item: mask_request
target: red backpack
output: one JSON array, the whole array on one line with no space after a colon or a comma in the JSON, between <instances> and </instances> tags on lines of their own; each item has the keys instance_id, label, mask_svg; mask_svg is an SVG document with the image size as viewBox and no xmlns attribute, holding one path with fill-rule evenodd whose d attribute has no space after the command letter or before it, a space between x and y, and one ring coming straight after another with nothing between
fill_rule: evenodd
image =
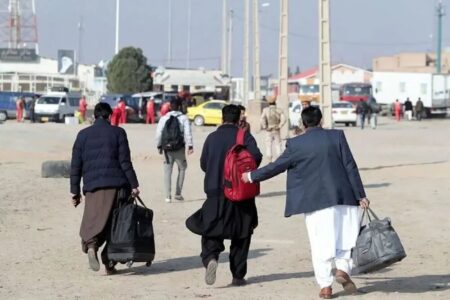
<instances>
[{"instance_id":1,"label":"red backpack","mask_svg":"<svg viewBox=\"0 0 450 300\"><path fill-rule=\"evenodd\" d=\"M244 142L245 130L239 128L237 135L236 143L226 154L224 165L224 192L226 198L233 202L238 202L251 199L260 194L260 190L259 183L244 183L241 178L243 173L252 171L257 169L257 165L251 153L246 148Z\"/></svg>"}]
</instances>

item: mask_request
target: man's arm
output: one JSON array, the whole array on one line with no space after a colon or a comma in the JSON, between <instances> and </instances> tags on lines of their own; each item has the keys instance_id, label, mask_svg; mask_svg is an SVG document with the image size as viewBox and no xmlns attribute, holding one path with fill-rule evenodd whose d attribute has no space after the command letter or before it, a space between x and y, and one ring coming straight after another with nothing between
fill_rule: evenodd
<instances>
[{"instance_id":1,"label":"man's arm","mask_svg":"<svg viewBox=\"0 0 450 300\"><path fill-rule=\"evenodd\" d=\"M210 137L208 136L205 141L203 147L201 156L200 160L200 164L201 168L205 173L206 171L207 165L209 152L208 147L209 149L209 141Z\"/></svg>"},{"instance_id":2,"label":"man's arm","mask_svg":"<svg viewBox=\"0 0 450 300\"><path fill-rule=\"evenodd\" d=\"M118 128L120 129L119 138L119 161L121 168L125 174L132 189L135 189L139 187L139 185L136 174L131 161L129 144L127 138L126 132L122 128Z\"/></svg>"},{"instance_id":3,"label":"man's arm","mask_svg":"<svg viewBox=\"0 0 450 300\"><path fill-rule=\"evenodd\" d=\"M188 118L187 118L184 114L182 118L183 120L184 137L186 145L190 151L191 150L193 149L193 139L191 126Z\"/></svg>"},{"instance_id":4,"label":"man's arm","mask_svg":"<svg viewBox=\"0 0 450 300\"><path fill-rule=\"evenodd\" d=\"M269 164L264 167L249 173L243 173L243 180L246 182L250 181L253 182L259 182L264 181L273 177L287 170L292 164L292 156L289 147L289 142L288 140L285 150L281 156L274 162Z\"/></svg>"},{"instance_id":5,"label":"man's arm","mask_svg":"<svg viewBox=\"0 0 450 300\"><path fill-rule=\"evenodd\" d=\"M362 181L360 177L359 171L356 163L352 155L351 151L347 142L343 131L340 131L340 148L342 160L352 187L355 197L359 200L366 197Z\"/></svg>"},{"instance_id":6,"label":"man's arm","mask_svg":"<svg viewBox=\"0 0 450 300\"><path fill-rule=\"evenodd\" d=\"M265 109L267 108L263 109L262 114L260 120L260 125L261 129L265 130L265 128L266 130L268 126L267 115L267 109Z\"/></svg>"},{"instance_id":7,"label":"man's arm","mask_svg":"<svg viewBox=\"0 0 450 300\"><path fill-rule=\"evenodd\" d=\"M78 134L74 143L72 150L71 168L70 177L70 192L74 195L80 195L81 193L80 186L82 174L82 169L83 165L82 160L82 144L80 134Z\"/></svg>"},{"instance_id":8,"label":"man's arm","mask_svg":"<svg viewBox=\"0 0 450 300\"><path fill-rule=\"evenodd\" d=\"M257 164L257 166L259 166L262 160L263 156L258 147L256 141L252 135L247 131L245 136L245 140L244 144L246 145L248 151L251 153Z\"/></svg>"}]
</instances>

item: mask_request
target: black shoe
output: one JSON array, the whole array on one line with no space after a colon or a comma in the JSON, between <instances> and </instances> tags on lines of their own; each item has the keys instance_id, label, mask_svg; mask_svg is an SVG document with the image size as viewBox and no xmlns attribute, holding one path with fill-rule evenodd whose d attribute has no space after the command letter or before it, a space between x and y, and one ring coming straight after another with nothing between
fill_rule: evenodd
<instances>
[{"instance_id":1,"label":"black shoe","mask_svg":"<svg viewBox=\"0 0 450 300\"><path fill-rule=\"evenodd\" d=\"M232 281L231 285L236 286L245 286L247 283L245 279L241 278L242 279L238 278L233 278Z\"/></svg>"},{"instance_id":2,"label":"black shoe","mask_svg":"<svg viewBox=\"0 0 450 300\"><path fill-rule=\"evenodd\" d=\"M211 285L215 283L216 279L216 273L218 265L218 263L216 259L211 259L208 263L205 274L205 282L207 285Z\"/></svg>"},{"instance_id":3,"label":"black shoe","mask_svg":"<svg viewBox=\"0 0 450 300\"><path fill-rule=\"evenodd\" d=\"M97 256L97 251L93 248L89 248L87 252L88 256L89 265L92 270L95 271L99 271L100 269L100 265Z\"/></svg>"}]
</instances>

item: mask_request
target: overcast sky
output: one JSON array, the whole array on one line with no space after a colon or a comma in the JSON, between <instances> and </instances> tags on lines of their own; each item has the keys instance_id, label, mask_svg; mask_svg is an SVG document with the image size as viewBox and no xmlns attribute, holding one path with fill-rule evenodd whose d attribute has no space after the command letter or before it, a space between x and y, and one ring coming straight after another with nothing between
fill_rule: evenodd
<instances>
[{"instance_id":1,"label":"overcast sky","mask_svg":"<svg viewBox=\"0 0 450 300\"><path fill-rule=\"evenodd\" d=\"M436 27L435 8L436 0L331 0L332 59L334 63L340 62L368 68L372 66L372 57L394 54L401 51L435 51L435 38ZM108 60L114 55L115 0L36 0L40 51L40 55L48 57L56 57L57 49L77 49L78 39L77 23L83 19L81 58L83 63L98 63L101 59ZM168 0L121 0L120 46L134 46L142 48L151 65L163 65L167 57L168 41ZM220 64L222 0L192 0L191 67L218 68ZM289 39L289 64L293 70L298 65L303 70L317 65L318 57L318 0L290 0L289 15L290 34ZM279 0L260 0L260 4L269 3L271 5L261 5L261 67L262 75L277 74L278 52ZM188 0L173 0L173 66L186 67L187 34L187 12ZM242 75L243 29L243 0L229 0L230 7L234 10L234 24L232 58L232 75L236 77ZM450 44L450 25L448 15L444 20L444 48ZM443 0L446 5L450 4L450 0Z\"/></svg>"}]
</instances>

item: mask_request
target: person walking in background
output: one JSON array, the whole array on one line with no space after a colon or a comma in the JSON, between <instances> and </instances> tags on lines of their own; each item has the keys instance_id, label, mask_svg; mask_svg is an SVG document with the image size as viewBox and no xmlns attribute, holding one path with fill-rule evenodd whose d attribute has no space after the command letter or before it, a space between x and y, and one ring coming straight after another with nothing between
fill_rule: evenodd
<instances>
[{"instance_id":1,"label":"person walking in background","mask_svg":"<svg viewBox=\"0 0 450 300\"><path fill-rule=\"evenodd\" d=\"M118 108L120 109L120 119L119 124L126 124L127 122L127 117L126 104L124 99L122 98L121 97L118 104Z\"/></svg>"},{"instance_id":2,"label":"person walking in background","mask_svg":"<svg viewBox=\"0 0 450 300\"><path fill-rule=\"evenodd\" d=\"M35 113L35 105L37 100L37 96L35 95L34 95L31 100L29 104L29 108L30 120L31 123L35 123L36 122Z\"/></svg>"},{"instance_id":3,"label":"person walking in background","mask_svg":"<svg viewBox=\"0 0 450 300\"><path fill-rule=\"evenodd\" d=\"M370 116L370 124L372 129L376 129L377 125L377 119L379 111L380 110L375 98L371 96L369 104Z\"/></svg>"},{"instance_id":4,"label":"person walking in background","mask_svg":"<svg viewBox=\"0 0 450 300\"><path fill-rule=\"evenodd\" d=\"M409 121L413 120L412 119L413 107L412 103L408 97L404 104L405 116L405 118Z\"/></svg>"},{"instance_id":5,"label":"person walking in background","mask_svg":"<svg viewBox=\"0 0 450 300\"><path fill-rule=\"evenodd\" d=\"M261 128L266 131L265 143L266 149L266 155L270 162L272 162L274 158L273 151L273 147L275 150L275 154L277 158L281 153L281 148L282 148L280 132L281 127L286 123L286 118L282 110L276 107L276 97L273 96L268 99L269 106L263 109L261 118L260 120Z\"/></svg>"},{"instance_id":6,"label":"person walking in background","mask_svg":"<svg viewBox=\"0 0 450 300\"><path fill-rule=\"evenodd\" d=\"M16 101L16 118L17 122L23 122L24 116L24 114L25 102L23 97L18 97Z\"/></svg>"},{"instance_id":7,"label":"person walking in background","mask_svg":"<svg viewBox=\"0 0 450 300\"><path fill-rule=\"evenodd\" d=\"M201 243L201 258L205 269L205 283L211 286L215 282L219 256L224 250L224 239L231 239L229 259L230 269L233 277L232 285L241 286L246 284L245 277L247 270L247 260L252 234L258 223L257 209L254 198L239 202L232 202L225 197L224 190L224 169L226 153L235 145L239 129L239 124L241 112L237 105L227 105L222 110L222 125L218 127L216 131L208 135L204 144L200 161L201 169L205 172L204 181L204 191L207 198L200 209L186 220L186 226L192 232L202 236ZM248 131L244 131L244 145L259 166L261 162L262 155L253 136Z\"/></svg>"},{"instance_id":8,"label":"person walking in background","mask_svg":"<svg viewBox=\"0 0 450 300\"><path fill-rule=\"evenodd\" d=\"M328 299L332 297L333 265L336 267L335 280L341 284L347 293L356 293L357 289L350 277L352 267L351 250L355 245L360 229L360 219L358 206L365 208L369 205L359 173L357 166L342 130L329 130L321 128L322 113L318 107L310 107L302 110L302 121L306 129L304 134L288 140L285 151L275 162L257 170L242 175L242 181L247 182L260 182L271 178L287 170L287 192L285 214L286 218L298 214L305 214L305 220L310 243L313 267L316 280L320 287L319 297Z\"/></svg>"},{"instance_id":9,"label":"person walking in background","mask_svg":"<svg viewBox=\"0 0 450 300\"><path fill-rule=\"evenodd\" d=\"M120 98L117 98L116 101L116 105L113 109L112 115L110 121L112 126L119 126L121 118L121 110L119 106Z\"/></svg>"},{"instance_id":10,"label":"person walking in background","mask_svg":"<svg viewBox=\"0 0 450 300\"><path fill-rule=\"evenodd\" d=\"M165 202L170 203L172 198L171 189L171 182L174 162L178 167L178 174L176 184L175 200L183 201L182 190L187 167L186 152L186 146L188 155L194 154L192 133L189 120L186 115L181 113L181 104L179 99L175 99L170 102L171 111L162 117L158 123L155 140L158 150L161 154L164 153L164 173L165 195Z\"/></svg>"},{"instance_id":11,"label":"person walking in background","mask_svg":"<svg viewBox=\"0 0 450 300\"><path fill-rule=\"evenodd\" d=\"M171 102L167 101L165 102L161 105L160 112L160 117L162 117L166 115L166 114L170 112L170 103Z\"/></svg>"},{"instance_id":12,"label":"person walking in background","mask_svg":"<svg viewBox=\"0 0 450 300\"><path fill-rule=\"evenodd\" d=\"M360 100L357 105L356 110L359 120L361 129L364 129L365 124L365 120L366 116L369 112L369 108L367 104L364 100L365 99L360 99Z\"/></svg>"},{"instance_id":13,"label":"person walking in background","mask_svg":"<svg viewBox=\"0 0 450 300\"><path fill-rule=\"evenodd\" d=\"M239 122L238 127L248 131L249 133L250 131L250 125L246 120L246 108L242 105L238 105L239 108L241 113Z\"/></svg>"},{"instance_id":14,"label":"person walking in background","mask_svg":"<svg viewBox=\"0 0 450 300\"><path fill-rule=\"evenodd\" d=\"M394 104L394 109L395 119L398 121L400 121L401 117L402 109L402 105L397 98L396 101Z\"/></svg>"},{"instance_id":15,"label":"person walking in background","mask_svg":"<svg viewBox=\"0 0 450 300\"><path fill-rule=\"evenodd\" d=\"M147 101L146 108L146 124L151 124L155 123L155 107L154 98L152 97Z\"/></svg>"},{"instance_id":16,"label":"person walking in background","mask_svg":"<svg viewBox=\"0 0 450 300\"><path fill-rule=\"evenodd\" d=\"M85 95L84 97L83 95L79 101L79 105L80 121L82 123L84 123L86 119L87 103Z\"/></svg>"},{"instance_id":17,"label":"person walking in background","mask_svg":"<svg viewBox=\"0 0 450 300\"><path fill-rule=\"evenodd\" d=\"M111 126L110 121L112 110L108 103L98 103L94 109L95 123L79 132L73 145L70 176L70 190L72 194L72 203L76 208L82 200L80 184L83 178L83 193L85 197L85 206L80 231L83 252L88 254L89 267L96 272L101 268L97 256L98 249L105 243L101 256L101 260L105 267L107 275L115 274L116 270L110 263L107 254L107 250L111 227L111 215L118 202L128 200L130 194L139 195L139 184L131 160L129 146L125 129Z\"/></svg>"},{"instance_id":18,"label":"person walking in background","mask_svg":"<svg viewBox=\"0 0 450 300\"><path fill-rule=\"evenodd\" d=\"M415 106L416 119L419 121L421 121L423 116L424 110L424 106L422 100L421 102L421 98L418 98L418 99Z\"/></svg>"}]
</instances>

